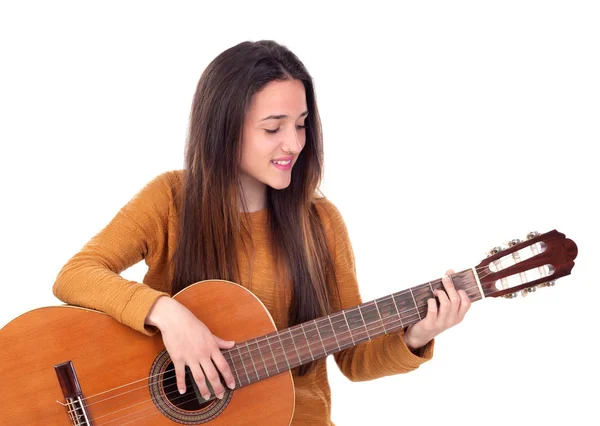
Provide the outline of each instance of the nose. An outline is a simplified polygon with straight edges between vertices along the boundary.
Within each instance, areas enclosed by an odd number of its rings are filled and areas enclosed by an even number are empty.
[[[294,129],[291,131],[286,133],[282,142],[282,150],[285,152],[297,154],[302,150],[305,143],[305,129],[296,129],[296,126],[294,124]]]

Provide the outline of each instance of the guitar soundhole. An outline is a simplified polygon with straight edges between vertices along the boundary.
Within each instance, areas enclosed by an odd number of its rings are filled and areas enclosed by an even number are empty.
[[[163,378],[163,387],[166,398],[175,406],[184,410],[193,411],[203,410],[214,401],[210,401],[201,403],[198,399],[195,393],[192,382],[193,378],[186,368],[186,390],[185,394],[180,394],[177,387],[176,378],[173,363],[168,363],[164,371]]]
[[[178,392],[174,368],[166,350],[163,350],[155,360],[152,366],[149,376],[149,388],[152,399],[155,405],[164,416],[177,423],[193,425],[206,423],[212,420],[222,413],[233,396],[233,392],[227,390],[223,399],[213,399],[207,402],[198,399],[193,387],[191,374],[186,374],[186,391],[183,395]]]

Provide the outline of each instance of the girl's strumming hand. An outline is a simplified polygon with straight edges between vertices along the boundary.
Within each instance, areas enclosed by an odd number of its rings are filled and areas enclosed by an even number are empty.
[[[186,392],[185,376],[185,365],[189,367],[201,394],[204,399],[210,399],[210,392],[206,383],[207,379],[219,400],[223,398],[225,389],[221,383],[217,370],[219,371],[230,389],[235,388],[235,381],[229,365],[219,349],[229,349],[236,344],[232,341],[226,341],[212,334],[205,324],[183,305],[171,298],[164,296],[156,300],[144,323],[158,327],[161,332],[165,347],[170,356],[175,368],[177,386],[181,394]]]

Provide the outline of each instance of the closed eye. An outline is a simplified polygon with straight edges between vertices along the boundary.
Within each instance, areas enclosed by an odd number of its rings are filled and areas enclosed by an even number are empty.
[[[267,133],[272,134],[278,133],[277,132],[281,129],[279,128],[278,128],[274,130],[266,129],[264,129]],[[305,125],[297,125],[296,128],[299,129],[305,129],[308,127]]]

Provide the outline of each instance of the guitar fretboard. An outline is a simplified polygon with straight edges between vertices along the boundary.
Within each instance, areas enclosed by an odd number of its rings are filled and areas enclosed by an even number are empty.
[[[223,352],[233,371],[236,379],[236,388],[247,385],[343,350],[379,336],[396,332],[417,322],[425,317],[427,312],[427,299],[432,298],[434,290],[443,289],[442,281],[438,279],[328,315],[323,317],[237,344],[234,348]],[[481,295],[473,271],[469,269],[452,275],[452,279],[456,289],[464,289],[471,301],[481,300]]]

